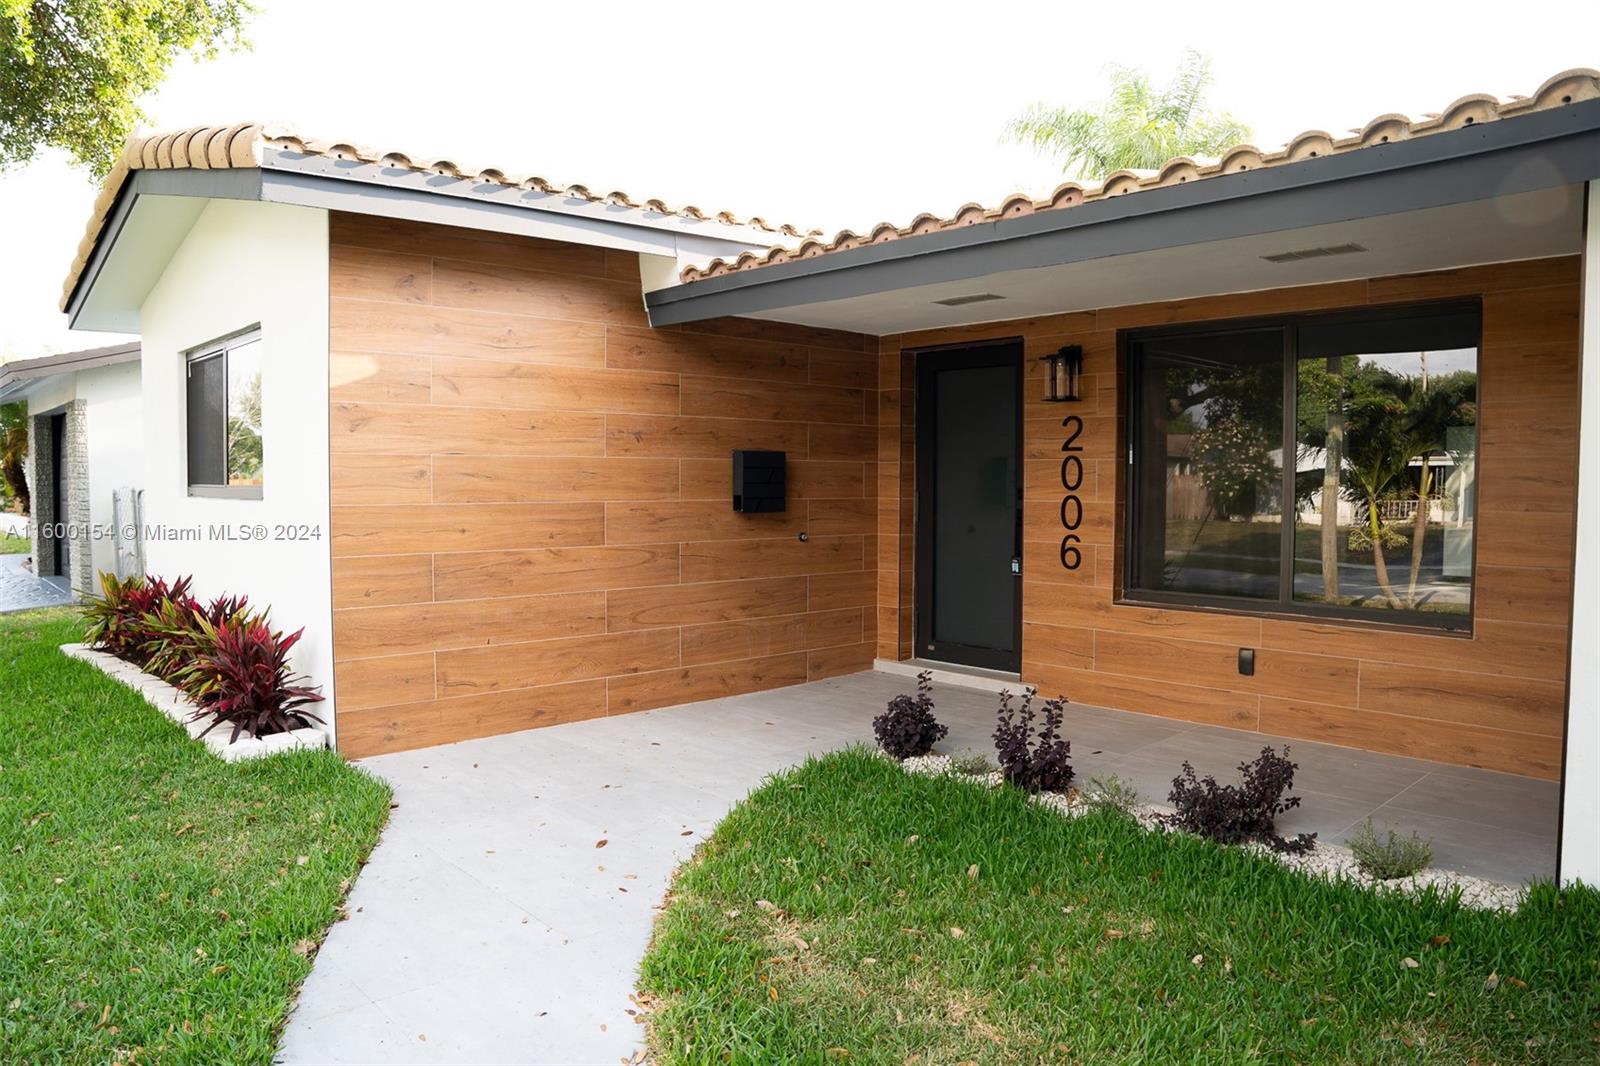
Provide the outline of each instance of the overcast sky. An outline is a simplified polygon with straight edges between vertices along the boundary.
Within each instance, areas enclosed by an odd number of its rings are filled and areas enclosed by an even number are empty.
[[[1554,0],[1526,19],[1502,4],[1430,3],[1245,4],[941,3],[546,3],[259,0],[251,51],[180,66],[147,104],[153,130],[257,120],[283,120],[307,136],[337,139],[610,190],[838,230],[909,219],[922,209],[947,214],[970,200],[992,205],[1016,190],[1042,195],[1061,180],[1057,169],[1022,148],[997,144],[1005,121],[1030,101],[1088,104],[1102,95],[1110,63],[1143,67],[1165,82],[1188,46],[1212,56],[1216,78],[1210,101],[1251,125],[1256,145],[1272,149],[1306,128],[1342,133],[1383,112],[1434,113],[1465,93],[1529,94],[1549,75],[1574,66],[1600,65],[1600,15],[1592,0]],[[23,357],[108,342],[109,335],[68,331],[56,300],[97,190],[88,178],[52,154],[0,177],[0,356]]]

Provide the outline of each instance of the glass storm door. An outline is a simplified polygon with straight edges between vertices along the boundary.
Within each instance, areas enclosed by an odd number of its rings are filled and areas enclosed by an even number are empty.
[[[1020,670],[1021,542],[1021,486],[1020,482],[1022,355],[1020,342],[1007,342],[979,347],[921,353],[917,358],[917,498],[915,652],[921,658],[1009,671]]]

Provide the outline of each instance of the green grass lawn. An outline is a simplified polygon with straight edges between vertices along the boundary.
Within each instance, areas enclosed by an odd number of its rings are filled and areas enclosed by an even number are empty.
[[[1600,1060],[1600,893],[1536,887],[1515,915],[1474,912],[1433,896],[1418,902],[1301,877],[1262,857],[1189,837],[1148,832],[1118,814],[1095,814],[1071,821],[1036,806],[1012,789],[984,790],[950,779],[913,776],[862,750],[830,755],[770,781],[735,809],[682,872],[643,966],[641,988],[662,1000],[651,1020],[652,1048],[663,1062],[824,1062],[1345,1063],[1592,1062]]]
[[[31,543],[28,537],[14,535],[8,532],[0,532],[0,554],[22,554],[31,551]]]
[[[236,765],[222,763],[128,689],[56,649],[81,633],[75,612],[54,609],[0,617],[0,1062],[267,1063],[312,955],[388,816],[389,788],[328,752],[299,752]]]

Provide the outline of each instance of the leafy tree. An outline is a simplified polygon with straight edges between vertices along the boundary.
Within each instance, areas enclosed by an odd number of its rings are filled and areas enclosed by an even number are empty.
[[[260,482],[263,463],[263,454],[261,404],[261,375],[257,371],[239,390],[238,394],[231,400],[227,428],[227,443],[228,483],[233,484],[256,484]]]
[[[1204,98],[1211,82],[1210,61],[1192,49],[1187,52],[1172,83],[1158,91],[1146,72],[1118,66],[1110,69],[1110,96],[1095,109],[1033,103],[1010,122],[1005,130],[1005,140],[1033,146],[1039,153],[1060,159],[1063,173],[1092,180],[1122,169],[1156,169],[1175,156],[1212,157],[1249,138],[1250,128],[1228,113],[1207,111]]]
[[[1264,501],[1260,497],[1276,485],[1281,471],[1271,453],[1280,446],[1282,390],[1281,373],[1276,365],[1256,362],[1201,362],[1190,364],[1175,363],[1164,368],[1168,434],[1190,433],[1189,454],[1206,488],[1212,513],[1219,518],[1250,518]]]
[[[1204,508],[1191,528],[1185,548],[1173,544],[1173,529],[1168,530],[1167,557],[1163,564],[1164,582],[1170,588],[1202,546],[1211,521],[1248,521],[1256,515],[1272,515],[1276,509],[1275,491],[1282,475],[1273,449],[1281,447],[1282,387],[1281,365],[1239,358],[1233,341],[1225,338],[1208,347],[1191,346],[1187,356],[1166,356],[1158,362],[1167,447],[1180,446],[1205,490]],[[1174,437],[1188,436],[1187,444],[1178,444]]]
[[[1212,513],[1223,518],[1249,519],[1256,513],[1265,490],[1271,487],[1280,474],[1272,453],[1278,442],[1269,438],[1261,424],[1233,418],[1224,418],[1207,424],[1193,433],[1190,443],[1190,456],[1207,491]]]
[[[157,87],[179,55],[192,52],[210,58],[220,49],[244,47],[243,24],[253,10],[249,0],[0,0],[0,153],[0,169],[28,163],[43,146],[59,147],[100,177],[111,169],[125,139],[144,115],[137,101]]]
[[[20,503],[21,514],[31,514],[31,501],[24,468],[28,445],[27,403],[21,401],[0,406],[0,478],[4,481],[3,488],[8,500]]]

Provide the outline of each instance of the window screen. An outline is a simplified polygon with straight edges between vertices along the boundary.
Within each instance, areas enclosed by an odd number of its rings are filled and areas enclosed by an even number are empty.
[[[224,352],[190,360],[188,368],[187,399],[187,431],[188,477],[190,485],[226,485],[226,358]]]

